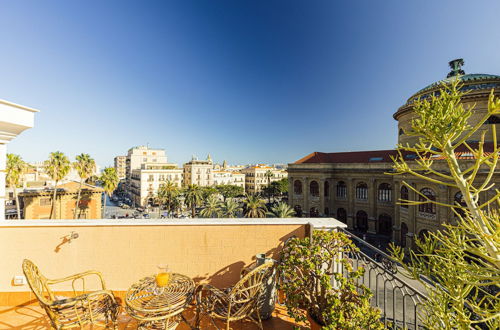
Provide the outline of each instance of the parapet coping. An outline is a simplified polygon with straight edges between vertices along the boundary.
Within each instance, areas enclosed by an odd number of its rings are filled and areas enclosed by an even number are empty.
[[[114,227],[127,226],[215,226],[252,225],[303,225],[310,224],[315,228],[321,229],[342,228],[346,228],[347,225],[333,218],[233,218],[229,219],[217,218],[197,218],[195,219],[107,219],[85,220],[0,220],[0,228],[11,227],[87,227],[110,226]]]

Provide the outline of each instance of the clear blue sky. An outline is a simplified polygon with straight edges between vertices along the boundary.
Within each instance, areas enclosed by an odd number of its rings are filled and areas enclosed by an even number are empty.
[[[294,161],[313,151],[325,152],[393,148],[396,142],[397,128],[392,115],[409,96],[429,83],[444,78],[448,72],[447,61],[459,57],[465,58],[465,72],[500,74],[500,1],[402,1],[398,0],[362,1],[123,1],[4,1],[0,2],[0,98],[39,109],[34,128],[24,133],[8,146],[8,151],[20,154],[28,161],[45,160],[51,151],[60,150],[72,157],[81,152],[90,153],[101,166],[110,165],[115,155],[125,154],[129,147],[144,144],[165,148],[170,160],[182,164],[194,154],[204,158],[209,152],[218,163],[225,159],[230,163],[286,163]]]

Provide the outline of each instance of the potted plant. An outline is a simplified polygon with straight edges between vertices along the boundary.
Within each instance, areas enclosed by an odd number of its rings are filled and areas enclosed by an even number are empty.
[[[294,238],[283,248],[280,269],[283,278],[281,287],[286,297],[285,302],[288,314],[298,322],[305,322],[308,318],[312,329],[384,329],[383,325],[380,321],[380,311],[370,306],[371,291],[363,285],[358,284],[356,280],[363,275],[364,269],[358,268],[355,272],[345,255],[358,250],[344,233],[332,231],[314,231],[312,238]],[[344,272],[340,271],[343,266]]]

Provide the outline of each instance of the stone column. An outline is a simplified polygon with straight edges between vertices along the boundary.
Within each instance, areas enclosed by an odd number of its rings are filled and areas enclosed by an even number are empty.
[[[293,208],[294,206],[294,202],[295,196],[294,192],[293,187],[294,178],[289,176],[288,179],[288,202],[289,206]]]
[[[303,189],[302,193],[303,197],[303,213],[305,216],[309,216],[309,208],[310,210],[309,203],[309,189],[307,177],[303,177],[302,179]]]
[[[354,178],[348,178],[350,179],[346,182],[348,191],[347,192],[348,207],[347,212],[347,220],[348,228],[353,230],[356,225],[356,221],[355,217],[356,215],[356,211],[354,207],[355,205],[355,187],[354,182],[355,182]]]
[[[400,211],[401,205],[397,204],[399,200],[401,186],[399,181],[394,181],[394,184],[392,196],[392,200],[394,207],[393,231],[392,236],[392,240],[397,243],[402,244],[402,242],[400,242],[400,238],[401,226]]]
[[[320,202],[319,213],[320,215],[324,215],[325,202],[324,191],[325,193],[324,189],[325,179],[320,179],[319,182],[319,194]]]
[[[371,178],[370,183],[368,187],[369,190],[368,195],[368,233],[376,234],[377,232],[377,210],[376,206],[377,200],[377,189],[376,185],[377,181],[373,178]]]
[[[6,155],[7,151],[6,144],[12,140],[25,130],[34,126],[34,114],[37,110],[26,107],[2,100],[0,100],[0,123],[3,123],[0,127],[0,220],[5,219],[5,200],[6,196],[5,181]]]

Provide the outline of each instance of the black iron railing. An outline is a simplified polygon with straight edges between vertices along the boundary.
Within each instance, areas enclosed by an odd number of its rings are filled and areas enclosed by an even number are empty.
[[[384,252],[345,230],[339,229],[350,237],[360,251],[348,256],[351,259],[354,270],[362,266],[365,270],[364,276],[359,279],[359,282],[369,288],[373,292],[372,302],[372,306],[379,308],[382,314],[382,320],[387,328],[398,329],[422,329],[426,328],[420,322],[418,316],[421,311],[422,304],[426,299],[424,288],[417,282],[406,278],[398,272],[402,269],[399,264],[392,260],[392,258]]]

